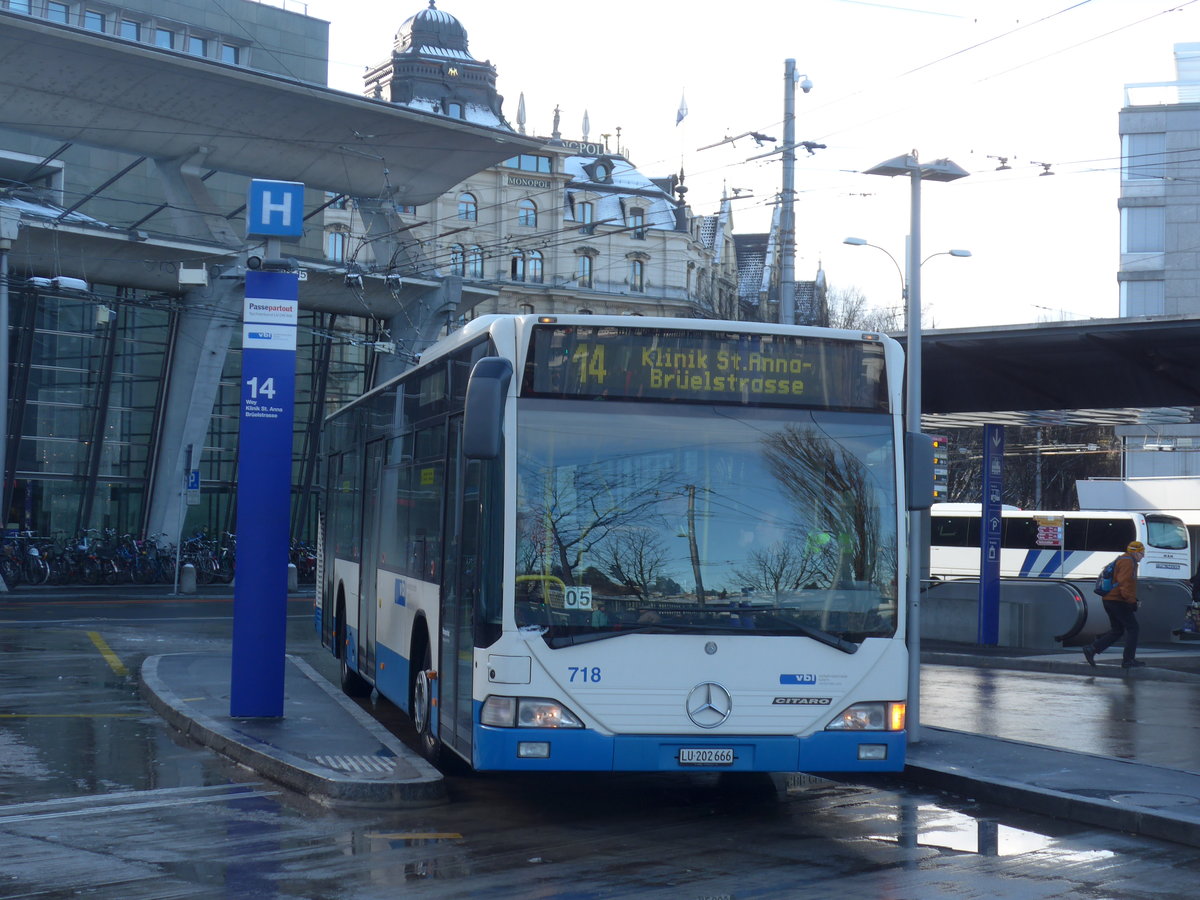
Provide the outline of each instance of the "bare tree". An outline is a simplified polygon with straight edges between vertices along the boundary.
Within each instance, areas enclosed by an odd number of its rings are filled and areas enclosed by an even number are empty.
[[[529,504],[529,520],[540,523],[540,532],[528,530],[526,537],[543,539],[545,552],[557,555],[559,576],[568,584],[574,583],[574,571],[586,555],[603,542],[613,531],[635,523],[644,523],[653,516],[654,507],[679,494],[676,484],[679,479],[672,473],[662,473],[652,481],[631,490],[612,478],[600,464],[575,467],[572,479],[564,480],[552,469],[527,475],[530,484],[542,484],[541,503]]]
[[[735,570],[734,574],[743,588],[770,593],[777,599],[783,593],[803,586],[819,576],[824,568],[820,559],[821,554],[807,551],[800,540],[794,542],[780,541],[762,550],[751,551],[747,566]]]
[[[872,499],[873,491],[865,465],[848,449],[809,430],[793,426],[764,439],[764,453],[767,462],[783,493],[789,497],[810,524],[813,533],[832,543],[838,554],[836,578],[846,578],[857,581],[870,581],[885,572],[888,561],[882,552],[882,524]]]
[[[659,536],[648,528],[636,528],[613,535],[599,554],[599,558],[608,576],[631,591],[641,600],[647,600],[652,585],[666,574],[665,569],[669,556]]]
[[[1027,509],[1072,510],[1077,508],[1076,481],[1090,477],[1114,477],[1120,474],[1120,447],[1111,426],[1009,426],[1005,428],[1005,450],[1003,464],[1003,502]],[[976,427],[948,430],[948,499],[952,502],[979,502],[982,495],[983,428]]]
[[[903,329],[903,319],[904,309],[900,306],[888,307],[872,307],[862,291],[858,287],[836,288],[830,286],[827,293],[829,327],[866,331],[895,332]]]

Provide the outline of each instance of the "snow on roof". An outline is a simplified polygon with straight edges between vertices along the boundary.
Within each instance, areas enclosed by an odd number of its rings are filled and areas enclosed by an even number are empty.
[[[427,55],[475,62],[474,57],[468,52],[450,48],[440,47],[422,44],[415,49],[422,55]]]
[[[477,104],[466,103],[463,107],[463,120],[473,124],[494,127],[508,128],[509,126],[488,107]],[[402,105],[408,108],[432,113],[450,118],[458,118],[446,116],[440,99],[424,98],[417,97]]]
[[[670,230],[676,229],[676,207],[671,197],[656,184],[621,156],[602,156],[612,167],[611,184],[604,182],[589,200],[593,205],[593,223],[621,226],[628,224],[628,210],[632,208],[642,209],[645,227]],[[563,170],[573,178],[567,189],[572,192],[587,191],[595,184],[584,168],[598,161],[596,156],[571,156],[564,159]],[[622,189],[630,192],[623,194]]]
[[[628,160],[615,154],[603,157],[579,156],[567,157],[564,161],[564,171],[572,176],[572,181],[588,182],[590,179],[584,168],[603,158],[612,166],[611,183],[617,187],[651,191],[669,199],[668,195],[656,184],[632,165]]]
[[[763,287],[763,277],[765,265],[765,253],[754,253],[744,256],[739,252],[738,261],[738,294],[740,299],[752,305],[758,305]]]
[[[768,261],[770,240],[767,234],[734,235],[737,259],[738,277],[738,294],[741,301],[752,306],[757,306],[762,296],[770,294],[770,273]]]

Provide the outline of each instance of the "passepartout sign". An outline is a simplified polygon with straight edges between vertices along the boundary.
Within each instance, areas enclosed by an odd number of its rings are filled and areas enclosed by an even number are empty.
[[[298,320],[298,301],[246,297],[244,303],[244,310],[243,319],[244,323],[267,324],[296,325]]]

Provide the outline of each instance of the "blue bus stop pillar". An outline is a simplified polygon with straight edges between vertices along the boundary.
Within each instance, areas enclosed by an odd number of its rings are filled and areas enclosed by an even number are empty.
[[[238,568],[235,586],[230,715],[236,717],[279,717],[283,715],[290,501],[298,294],[298,275],[293,272],[250,272],[246,274],[237,500]]]

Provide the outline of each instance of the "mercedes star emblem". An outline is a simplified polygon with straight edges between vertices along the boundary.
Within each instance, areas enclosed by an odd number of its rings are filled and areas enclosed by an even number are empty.
[[[685,708],[688,716],[696,726],[707,729],[715,728],[723,724],[732,712],[732,699],[728,690],[718,683],[712,682],[704,682],[692,689],[687,698]]]

